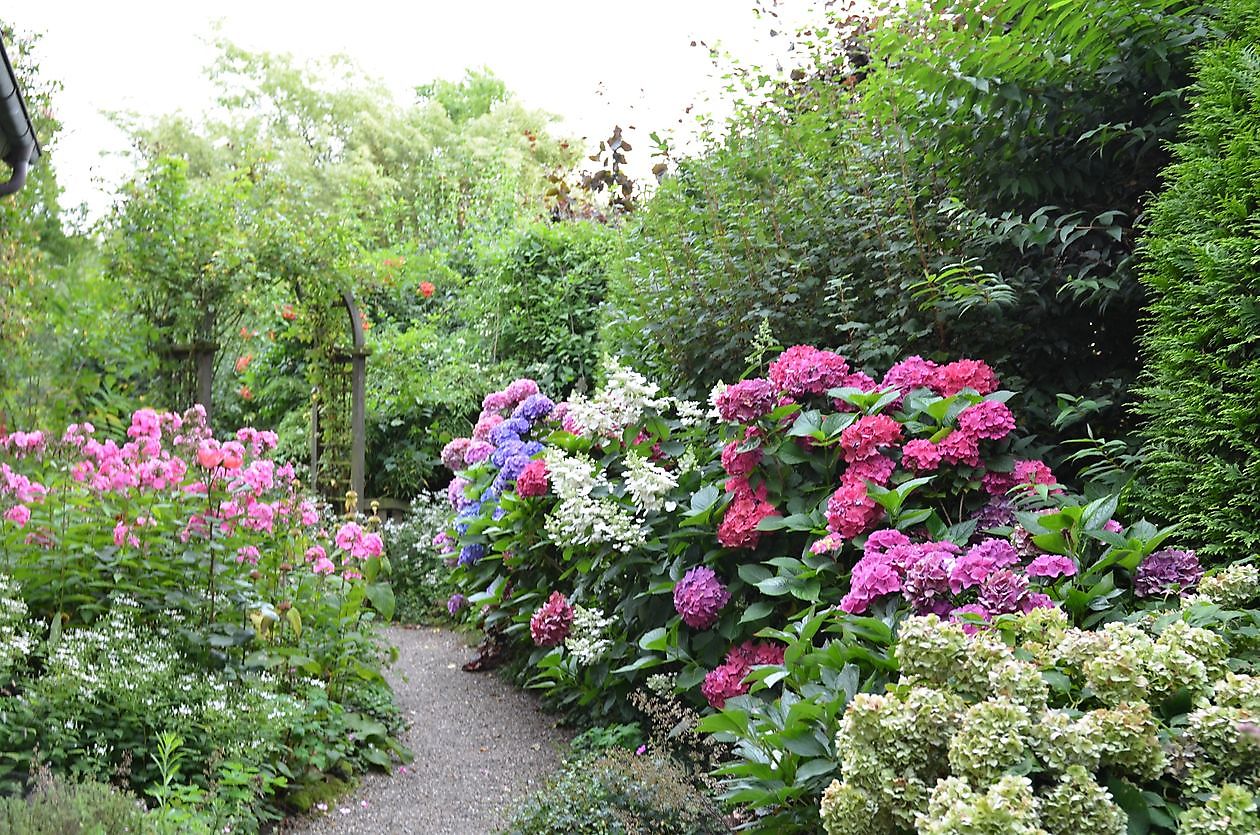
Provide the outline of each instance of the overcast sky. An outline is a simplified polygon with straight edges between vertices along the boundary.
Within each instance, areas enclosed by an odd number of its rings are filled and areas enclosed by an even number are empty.
[[[773,55],[784,39],[769,36],[770,25],[756,21],[750,0],[641,0],[621,4],[576,0],[449,0],[445,2],[365,0],[333,4],[316,0],[218,0],[202,3],[177,0],[50,0],[8,5],[2,16],[21,30],[44,33],[40,54],[41,71],[66,85],[55,108],[65,127],[51,151],[65,192],[63,206],[86,202],[94,216],[103,210],[126,167],[115,155],[125,146],[122,135],[100,114],[120,110],[152,115],[175,111],[202,113],[214,94],[202,71],[212,58],[212,24],[218,19],[227,38],[247,48],[312,58],[339,52],[352,56],[367,73],[382,78],[402,98],[415,86],[435,78],[457,78],[470,66],[489,66],[528,105],[556,112],[568,133],[598,141],[617,123],[633,123],[644,138],[649,130],[689,132],[694,121],[685,108],[695,104],[697,113],[721,109],[714,96],[720,88],[707,51],[691,42],[717,43],[742,59],[775,62]],[[818,0],[767,0],[790,26],[809,17]],[[647,142],[637,142],[635,155],[641,165],[647,161]]]

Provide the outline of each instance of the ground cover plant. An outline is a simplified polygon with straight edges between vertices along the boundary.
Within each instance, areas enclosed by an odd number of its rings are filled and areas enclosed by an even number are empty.
[[[21,787],[37,765],[91,780],[117,780],[161,809],[167,824],[254,829],[279,816],[282,805],[332,774],[345,777],[370,766],[386,767],[404,753],[390,737],[398,722],[381,670],[390,653],[375,631],[396,607],[386,576],[381,537],[356,523],[327,517],[299,491],[292,468],[270,458],[275,434],[245,428],[227,440],[216,439],[196,407],[181,415],[142,409],[133,414],[124,439],[98,438],[92,425],[74,424],[59,438],[37,430],[12,432],[0,439],[3,513],[0,558],[5,604],[0,778],[9,792]]]

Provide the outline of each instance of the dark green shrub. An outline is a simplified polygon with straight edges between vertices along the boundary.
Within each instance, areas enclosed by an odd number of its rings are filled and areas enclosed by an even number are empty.
[[[380,529],[390,561],[390,579],[397,603],[395,620],[404,623],[424,623],[447,617],[447,600],[455,590],[449,566],[445,565],[443,555],[433,541],[436,534],[443,531],[451,513],[450,505],[444,496],[428,493],[415,497],[407,516],[399,521],[387,521]]]
[[[1251,555],[1260,544],[1260,496],[1255,489],[1260,477],[1260,260],[1260,56],[1260,13],[1248,2],[1249,11],[1234,20],[1236,35],[1202,54],[1194,108],[1183,140],[1173,148],[1176,161],[1166,172],[1168,188],[1153,207],[1151,227],[1143,243],[1148,260],[1143,279],[1152,298],[1144,338],[1147,362],[1140,413],[1150,419],[1144,430],[1143,499],[1150,510],[1180,524],[1183,536],[1207,554],[1226,559]]]
[[[555,779],[544,789],[526,801],[515,813],[503,832],[512,835],[703,835],[730,831],[713,802],[689,783],[684,774],[668,757],[652,753],[640,755],[621,749],[615,749],[595,759],[577,758],[570,760]]]
[[[37,773],[33,789],[27,797],[0,797],[0,831],[14,835],[119,835],[148,831],[143,804],[133,796],[119,791],[104,783],[86,781],[70,782],[43,770]]]

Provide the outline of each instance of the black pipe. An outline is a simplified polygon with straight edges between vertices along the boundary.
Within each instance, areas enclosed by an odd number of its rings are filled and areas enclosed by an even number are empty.
[[[0,184],[0,196],[13,194],[25,184],[29,168],[40,156],[39,144],[18,86],[16,76],[5,50],[2,37],[0,37],[0,59],[3,63],[3,69],[0,73],[0,158],[14,170],[9,180]]]

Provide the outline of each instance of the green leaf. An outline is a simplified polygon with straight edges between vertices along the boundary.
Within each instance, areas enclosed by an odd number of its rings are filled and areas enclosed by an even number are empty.
[[[750,605],[743,613],[739,621],[742,624],[756,621],[765,618],[774,611],[774,604],[768,601],[757,601]]]
[[[667,629],[664,627],[656,627],[643,635],[638,642],[639,647],[646,651],[657,651],[662,652],[666,649],[667,641]]]
[[[396,602],[394,593],[388,582],[373,583],[365,588],[365,592],[374,609],[379,612],[382,618],[387,621],[392,619],[396,608]]]

